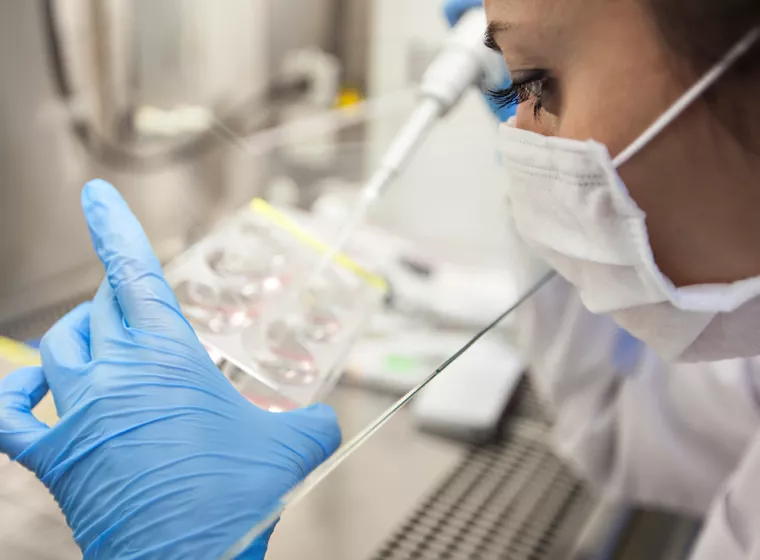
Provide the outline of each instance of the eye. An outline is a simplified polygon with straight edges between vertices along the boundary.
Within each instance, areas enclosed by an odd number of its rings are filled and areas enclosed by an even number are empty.
[[[544,70],[530,70],[513,74],[513,80],[510,86],[506,88],[487,92],[488,96],[501,108],[523,103],[532,100],[534,104],[534,114],[537,119],[556,87],[556,81]]]

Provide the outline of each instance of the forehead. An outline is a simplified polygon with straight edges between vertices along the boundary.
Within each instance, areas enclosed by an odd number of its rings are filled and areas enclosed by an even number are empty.
[[[575,36],[583,36],[590,31],[596,34],[606,34],[613,28],[627,25],[632,14],[641,15],[644,0],[484,0],[489,23],[507,27],[516,34],[541,34],[543,39],[552,39],[555,43],[564,38],[570,39]],[[550,37],[556,33],[562,33],[562,37]]]
[[[496,41],[504,53],[508,63],[525,59],[554,66],[561,66],[569,61],[599,64],[599,57],[614,58],[618,64],[627,65],[630,60],[641,56],[642,43],[646,43],[655,50],[661,49],[660,43],[652,41],[654,30],[645,0],[484,0],[489,23]]]
[[[587,27],[590,23],[589,18],[595,17],[593,6],[601,0],[484,0],[489,23],[500,46],[505,49],[505,54],[515,55],[527,51],[535,51],[535,45],[541,45],[545,48],[567,48],[573,41],[573,37],[580,28]],[[607,0],[613,3],[617,0]]]
[[[583,18],[586,12],[592,12],[602,0],[485,0],[485,7],[490,21],[506,21],[516,24],[525,24],[552,23],[568,21],[574,21],[579,17]],[[612,3],[617,0],[607,0]]]

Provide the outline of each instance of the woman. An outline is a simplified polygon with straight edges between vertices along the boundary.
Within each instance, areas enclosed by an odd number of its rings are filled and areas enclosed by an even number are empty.
[[[588,477],[620,495],[710,513],[695,559],[744,559],[760,555],[760,486],[760,448],[755,362],[749,357],[760,353],[758,294],[760,222],[757,218],[760,127],[755,100],[760,86],[756,26],[760,24],[760,5],[746,0],[488,0],[491,46],[502,51],[512,71],[513,86],[495,96],[507,102],[521,101],[515,126],[504,130],[504,160],[516,224],[528,243],[577,287],[559,279],[524,310],[524,337],[539,384],[557,410],[559,447]],[[96,181],[84,189],[83,204],[96,250],[105,265],[107,277],[93,302],[61,320],[42,341],[43,367],[18,371],[0,386],[0,449],[35,471],[58,500],[86,557],[216,557],[266,513],[279,496],[334,450],[340,437],[334,418],[323,407],[277,416],[252,407],[226,383],[206,355],[181,313],[139,225],[112,187]],[[623,374],[609,366],[622,335],[613,318],[649,345],[636,347]],[[29,410],[50,387],[63,420],[51,429],[35,421]],[[263,558],[266,538],[247,549],[246,558]],[[669,359],[704,360],[696,364],[668,365],[650,347]],[[662,114],[668,116],[644,140],[635,141]],[[695,84],[710,85],[693,98],[681,96]],[[705,361],[744,356],[720,363]]]
[[[520,103],[513,128],[503,131],[502,157],[510,179],[509,196],[518,230],[532,248],[568,280],[557,279],[521,310],[524,343],[531,359],[535,381],[557,413],[556,439],[560,450],[587,478],[615,496],[709,515],[694,558],[751,558],[760,553],[760,360],[760,314],[760,113],[756,101],[760,92],[760,4],[752,0],[567,0],[486,0],[489,45],[503,53],[514,83],[493,97]],[[617,352],[626,336],[615,321],[645,342],[629,348],[625,365],[615,368]],[[464,8],[463,2],[449,2],[450,12]]]

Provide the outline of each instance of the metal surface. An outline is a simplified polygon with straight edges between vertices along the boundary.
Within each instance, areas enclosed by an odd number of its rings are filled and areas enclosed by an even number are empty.
[[[56,503],[45,487],[37,480],[33,474],[0,454],[0,557],[9,559],[30,560],[74,560],[83,558],[74,540]],[[0,379],[15,369],[14,365],[0,358]]]
[[[499,441],[490,445],[471,447],[466,457],[453,472],[418,508],[375,555],[373,560],[390,560],[454,558],[527,560],[531,559],[568,558],[587,519],[597,506],[596,501],[578,480],[553,454],[548,444],[548,425],[532,392],[523,384]]]
[[[221,170],[225,163],[225,154],[217,151],[191,162],[167,166],[150,174],[114,170],[96,163],[73,135],[71,124],[71,113],[61,97],[54,78],[42,2],[0,2],[0,19],[5,25],[0,41],[0,47],[9,55],[0,59],[0,71],[6,84],[0,92],[0,191],[0,322],[55,304],[95,287],[102,273],[91,246],[79,203],[82,184],[92,176],[103,176],[118,185],[142,222],[160,255],[169,256],[185,245],[189,235],[213,216],[209,209],[218,206],[228,182],[222,180]]]
[[[30,560],[74,560],[82,558],[82,554],[73,539],[72,534],[52,497],[31,472],[1,456],[0,458],[0,556],[7,559]]]
[[[498,446],[474,450],[445,484],[429,498],[386,546],[375,556],[376,560],[418,558],[423,559],[446,558],[521,559],[546,559],[553,549],[565,549],[573,542],[555,543],[555,531],[570,520],[578,522],[593,509],[593,502],[566,468],[541,445],[530,439],[511,434]]]
[[[465,454],[465,448],[448,441],[422,435],[414,429],[409,410],[402,410],[383,429],[301,502],[285,512],[270,543],[267,560],[355,560],[370,557],[405,516],[416,507],[420,500],[455,468]],[[355,388],[339,386],[327,401],[335,407],[345,438],[354,436],[395,401],[391,396],[374,394]]]

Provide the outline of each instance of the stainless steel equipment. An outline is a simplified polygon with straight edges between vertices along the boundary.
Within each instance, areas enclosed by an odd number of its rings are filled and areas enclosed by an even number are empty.
[[[99,175],[117,185],[134,208],[161,258],[170,258],[221,215],[260,191],[266,161],[242,154],[230,137],[247,134],[277,122],[283,100],[297,99],[309,86],[288,75],[289,83],[277,81],[282,66],[294,50],[308,48],[337,52],[335,37],[342,36],[339,25],[356,27],[356,21],[339,18],[347,3],[361,5],[365,0],[161,0],[37,0],[0,3],[2,58],[0,72],[5,81],[0,96],[0,254],[0,328],[10,320],[87,293],[96,286],[101,274],[91,249],[79,206],[79,189],[87,179]]]

